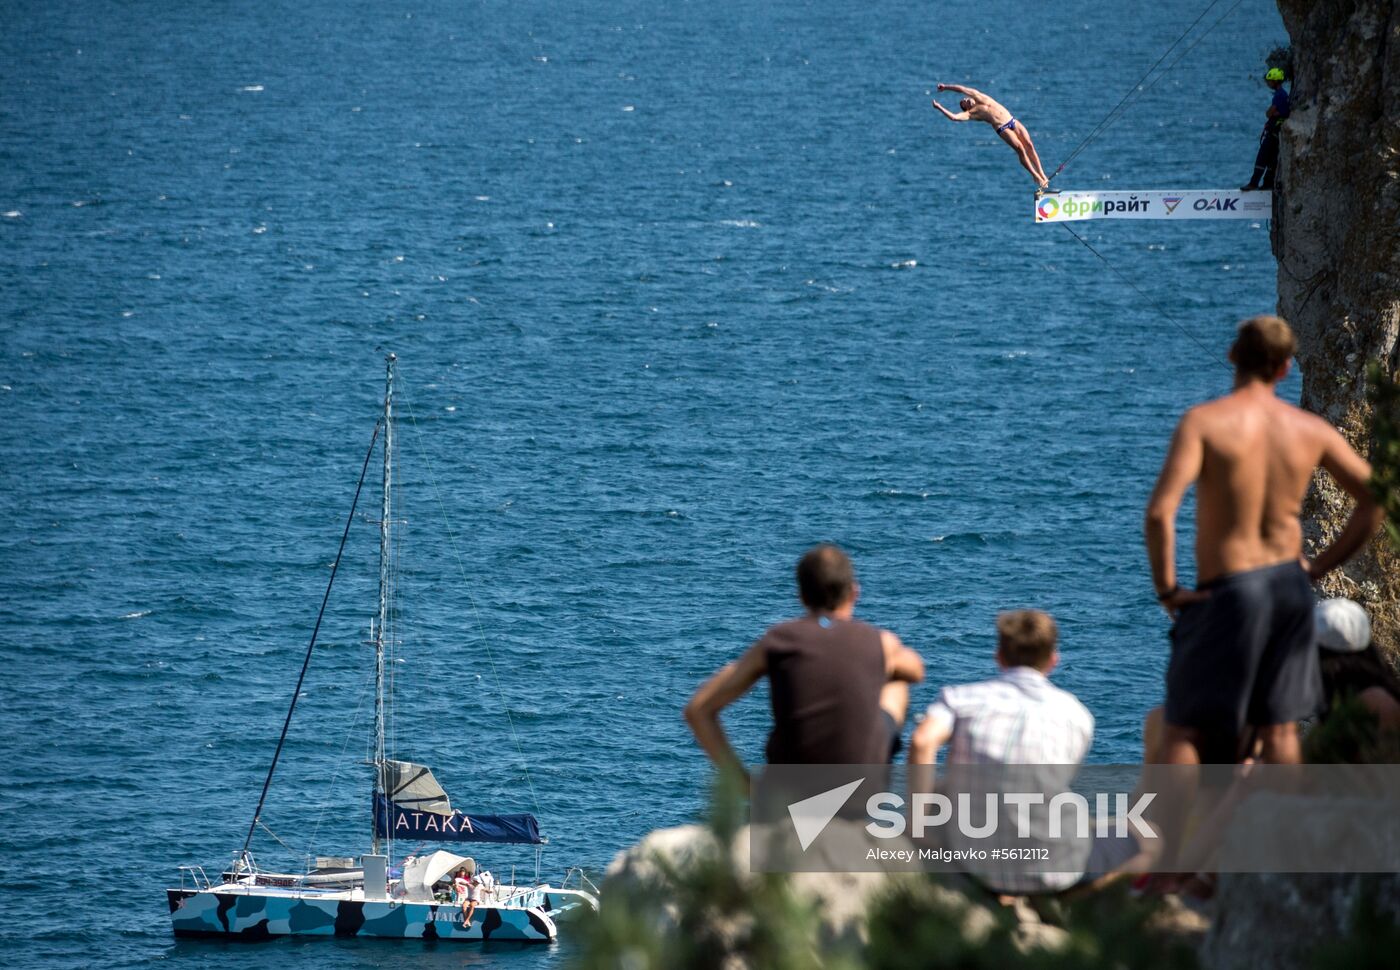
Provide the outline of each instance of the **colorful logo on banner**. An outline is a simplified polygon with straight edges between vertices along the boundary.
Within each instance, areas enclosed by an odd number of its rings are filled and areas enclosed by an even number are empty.
[[[1172,196],[1164,196],[1162,200],[1165,206],[1166,212],[1169,216],[1173,212],[1178,205],[1183,201],[1182,197]]]
[[[1058,215],[1060,207],[1058,200],[1052,197],[1043,197],[1039,202],[1037,206],[1037,215],[1043,220],[1052,220]]]

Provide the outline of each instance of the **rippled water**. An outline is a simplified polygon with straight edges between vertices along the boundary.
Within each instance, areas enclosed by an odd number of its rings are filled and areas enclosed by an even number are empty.
[[[987,128],[944,123],[927,104],[935,80],[970,82],[1007,101],[1052,165],[1065,156],[1198,13],[1201,3],[952,5],[812,3],[49,3],[9,0],[0,32],[0,330],[4,537],[0,562],[7,790],[0,943],[11,966],[553,965],[569,945],[527,950],[321,940],[236,947],[172,941],[162,891],[179,863],[221,864],[242,841],[326,580],[377,409],[386,350],[402,359],[403,608],[395,750],[431,762],[462,807],[537,812],[553,840],[544,864],[598,867],[648,829],[697,817],[706,770],[678,715],[694,684],[794,607],[789,568],[805,546],[829,538],[852,549],[863,583],[862,615],[900,631],[929,661],[928,701],[939,683],[987,675],[997,610],[1034,604],[1061,619],[1065,661],[1057,677],[1097,714],[1096,760],[1135,758],[1141,713],[1158,698],[1166,642],[1140,549],[1140,513],[1176,414],[1228,382],[1218,358],[1237,319],[1274,305],[1267,228],[1239,222],[1081,224],[1121,279],[1059,227],[1032,225],[1030,182]],[[362,849],[367,817],[368,618],[373,612],[375,537],[370,498],[352,538],[266,820],[290,852],[260,833],[254,847],[268,864]],[[1249,0],[1080,158],[1057,184],[1134,189],[1238,185],[1248,173],[1267,92],[1257,80],[1263,53],[1284,34],[1269,4]],[[744,754],[759,758],[768,714],[756,695],[727,719]],[[530,856],[477,852],[499,874]]]

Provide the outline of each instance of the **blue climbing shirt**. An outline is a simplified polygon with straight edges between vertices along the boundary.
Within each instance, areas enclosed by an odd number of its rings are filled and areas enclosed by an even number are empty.
[[[1281,86],[1274,91],[1271,105],[1277,114],[1275,118],[1269,119],[1269,129],[1276,131],[1284,119],[1288,118],[1291,107],[1289,93]]]

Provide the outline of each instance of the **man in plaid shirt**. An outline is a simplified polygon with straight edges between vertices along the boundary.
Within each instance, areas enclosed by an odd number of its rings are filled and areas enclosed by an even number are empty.
[[[949,744],[947,764],[1073,765],[1081,762],[1092,742],[1094,718],[1071,693],[1051,685],[1047,676],[1058,662],[1056,623],[1047,613],[1026,610],[1002,613],[998,618],[997,678],[972,684],[944,687],[912,738],[910,762],[932,764],[941,745]]]
[[[934,764],[941,746],[949,745],[946,766],[1033,766],[1003,772],[951,771],[945,780],[953,789],[968,781],[992,782],[993,791],[999,786],[1050,793],[1065,790],[1092,743],[1094,717],[1071,693],[1051,685],[1047,676],[1058,661],[1056,622],[1046,613],[1024,610],[1003,613],[997,618],[998,644],[995,659],[1002,672],[991,680],[944,688],[911,737],[910,765]],[[1055,843],[1048,839],[1047,816],[1042,812],[1034,826],[1034,845],[1054,846],[1056,860],[1064,860],[1064,871],[1036,871],[1039,867],[1010,863],[980,863],[969,872],[991,891],[1008,896],[1059,891],[1082,881],[1086,872],[1107,871],[1137,851],[1132,843],[1113,848],[1110,859],[1108,846],[1090,856],[1093,842]]]

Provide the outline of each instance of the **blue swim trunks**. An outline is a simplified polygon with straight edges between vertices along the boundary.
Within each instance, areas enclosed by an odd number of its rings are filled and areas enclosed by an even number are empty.
[[[1009,119],[1006,123],[996,128],[996,132],[999,134],[1008,129],[1015,131],[1017,123],[1016,119],[1014,117]]]

